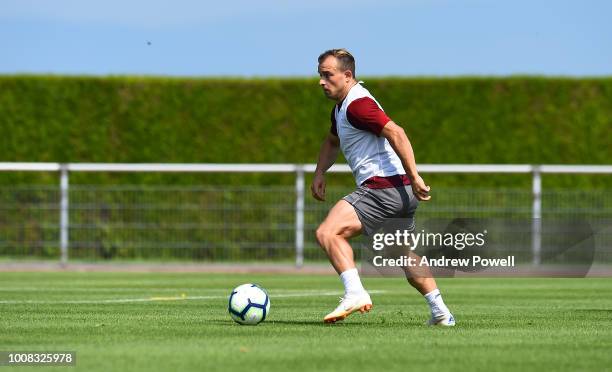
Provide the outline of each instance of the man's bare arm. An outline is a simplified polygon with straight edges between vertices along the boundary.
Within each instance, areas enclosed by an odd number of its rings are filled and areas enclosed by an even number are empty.
[[[325,172],[333,165],[336,160],[338,155],[340,142],[338,137],[330,133],[329,133],[321,147],[313,181],[311,187],[312,194],[314,198],[322,201],[325,200]]]
[[[320,151],[316,169],[314,174],[323,174],[334,164],[338,154],[340,142],[338,137],[330,133],[329,133],[322,145]]]
[[[412,188],[416,196],[420,200],[427,201],[432,197],[428,194],[430,189],[419,175],[416,167],[416,163],[413,150],[410,142],[403,128],[399,126],[392,121],[389,121],[383,128],[380,135],[387,139],[393,149],[399,157],[406,172],[411,181]]]

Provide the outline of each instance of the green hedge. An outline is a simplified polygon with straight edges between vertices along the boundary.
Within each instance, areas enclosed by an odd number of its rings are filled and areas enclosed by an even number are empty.
[[[315,79],[183,79],[175,78],[4,76],[0,78],[0,161],[96,162],[219,162],[314,163],[320,144],[329,129],[329,114],[333,103],[325,99]],[[366,79],[367,86],[383,106],[392,119],[405,128],[413,144],[418,163],[487,163],[612,164],[612,78],[571,79],[567,78],[514,77],[510,78],[378,78]],[[207,182],[272,184],[292,182],[292,176],[255,175],[223,176],[138,174],[120,175],[81,174],[72,176],[72,183],[166,183],[179,184]],[[529,185],[529,176],[490,175],[486,176],[431,175],[427,177],[433,185],[450,186],[467,183],[471,186]],[[566,187],[611,187],[611,176],[545,176],[545,183]],[[0,173],[0,183],[57,183],[57,175],[52,174]],[[331,182],[346,184],[352,182],[349,176],[335,176]]]

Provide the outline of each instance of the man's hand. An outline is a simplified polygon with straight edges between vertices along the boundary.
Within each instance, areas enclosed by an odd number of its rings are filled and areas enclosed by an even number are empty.
[[[315,174],[314,178],[312,182],[311,187],[312,196],[316,199],[320,201],[325,201],[325,190],[326,186],[325,181],[325,176],[322,174]]]
[[[430,187],[426,185],[423,179],[418,175],[416,175],[411,181],[411,186],[414,193],[418,200],[423,201],[427,201],[431,199],[431,196],[429,195]]]

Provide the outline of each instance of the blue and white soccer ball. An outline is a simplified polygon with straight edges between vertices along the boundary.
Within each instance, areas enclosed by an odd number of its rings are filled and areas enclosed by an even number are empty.
[[[234,289],[230,295],[229,300],[229,305],[228,310],[233,320],[242,325],[256,325],[265,320],[270,310],[270,301],[269,297],[264,289],[254,284],[249,283],[238,286]]]

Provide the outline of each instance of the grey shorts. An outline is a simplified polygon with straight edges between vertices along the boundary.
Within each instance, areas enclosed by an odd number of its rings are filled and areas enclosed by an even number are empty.
[[[384,225],[383,224],[389,219],[400,219],[404,220],[408,230],[414,230],[414,215],[418,205],[418,200],[415,196],[410,185],[399,187],[395,187],[380,189],[372,189],[365,186],[360,186],[354,192],[342,198],[353,206],[362,225],[364,235],[370,236]]]

